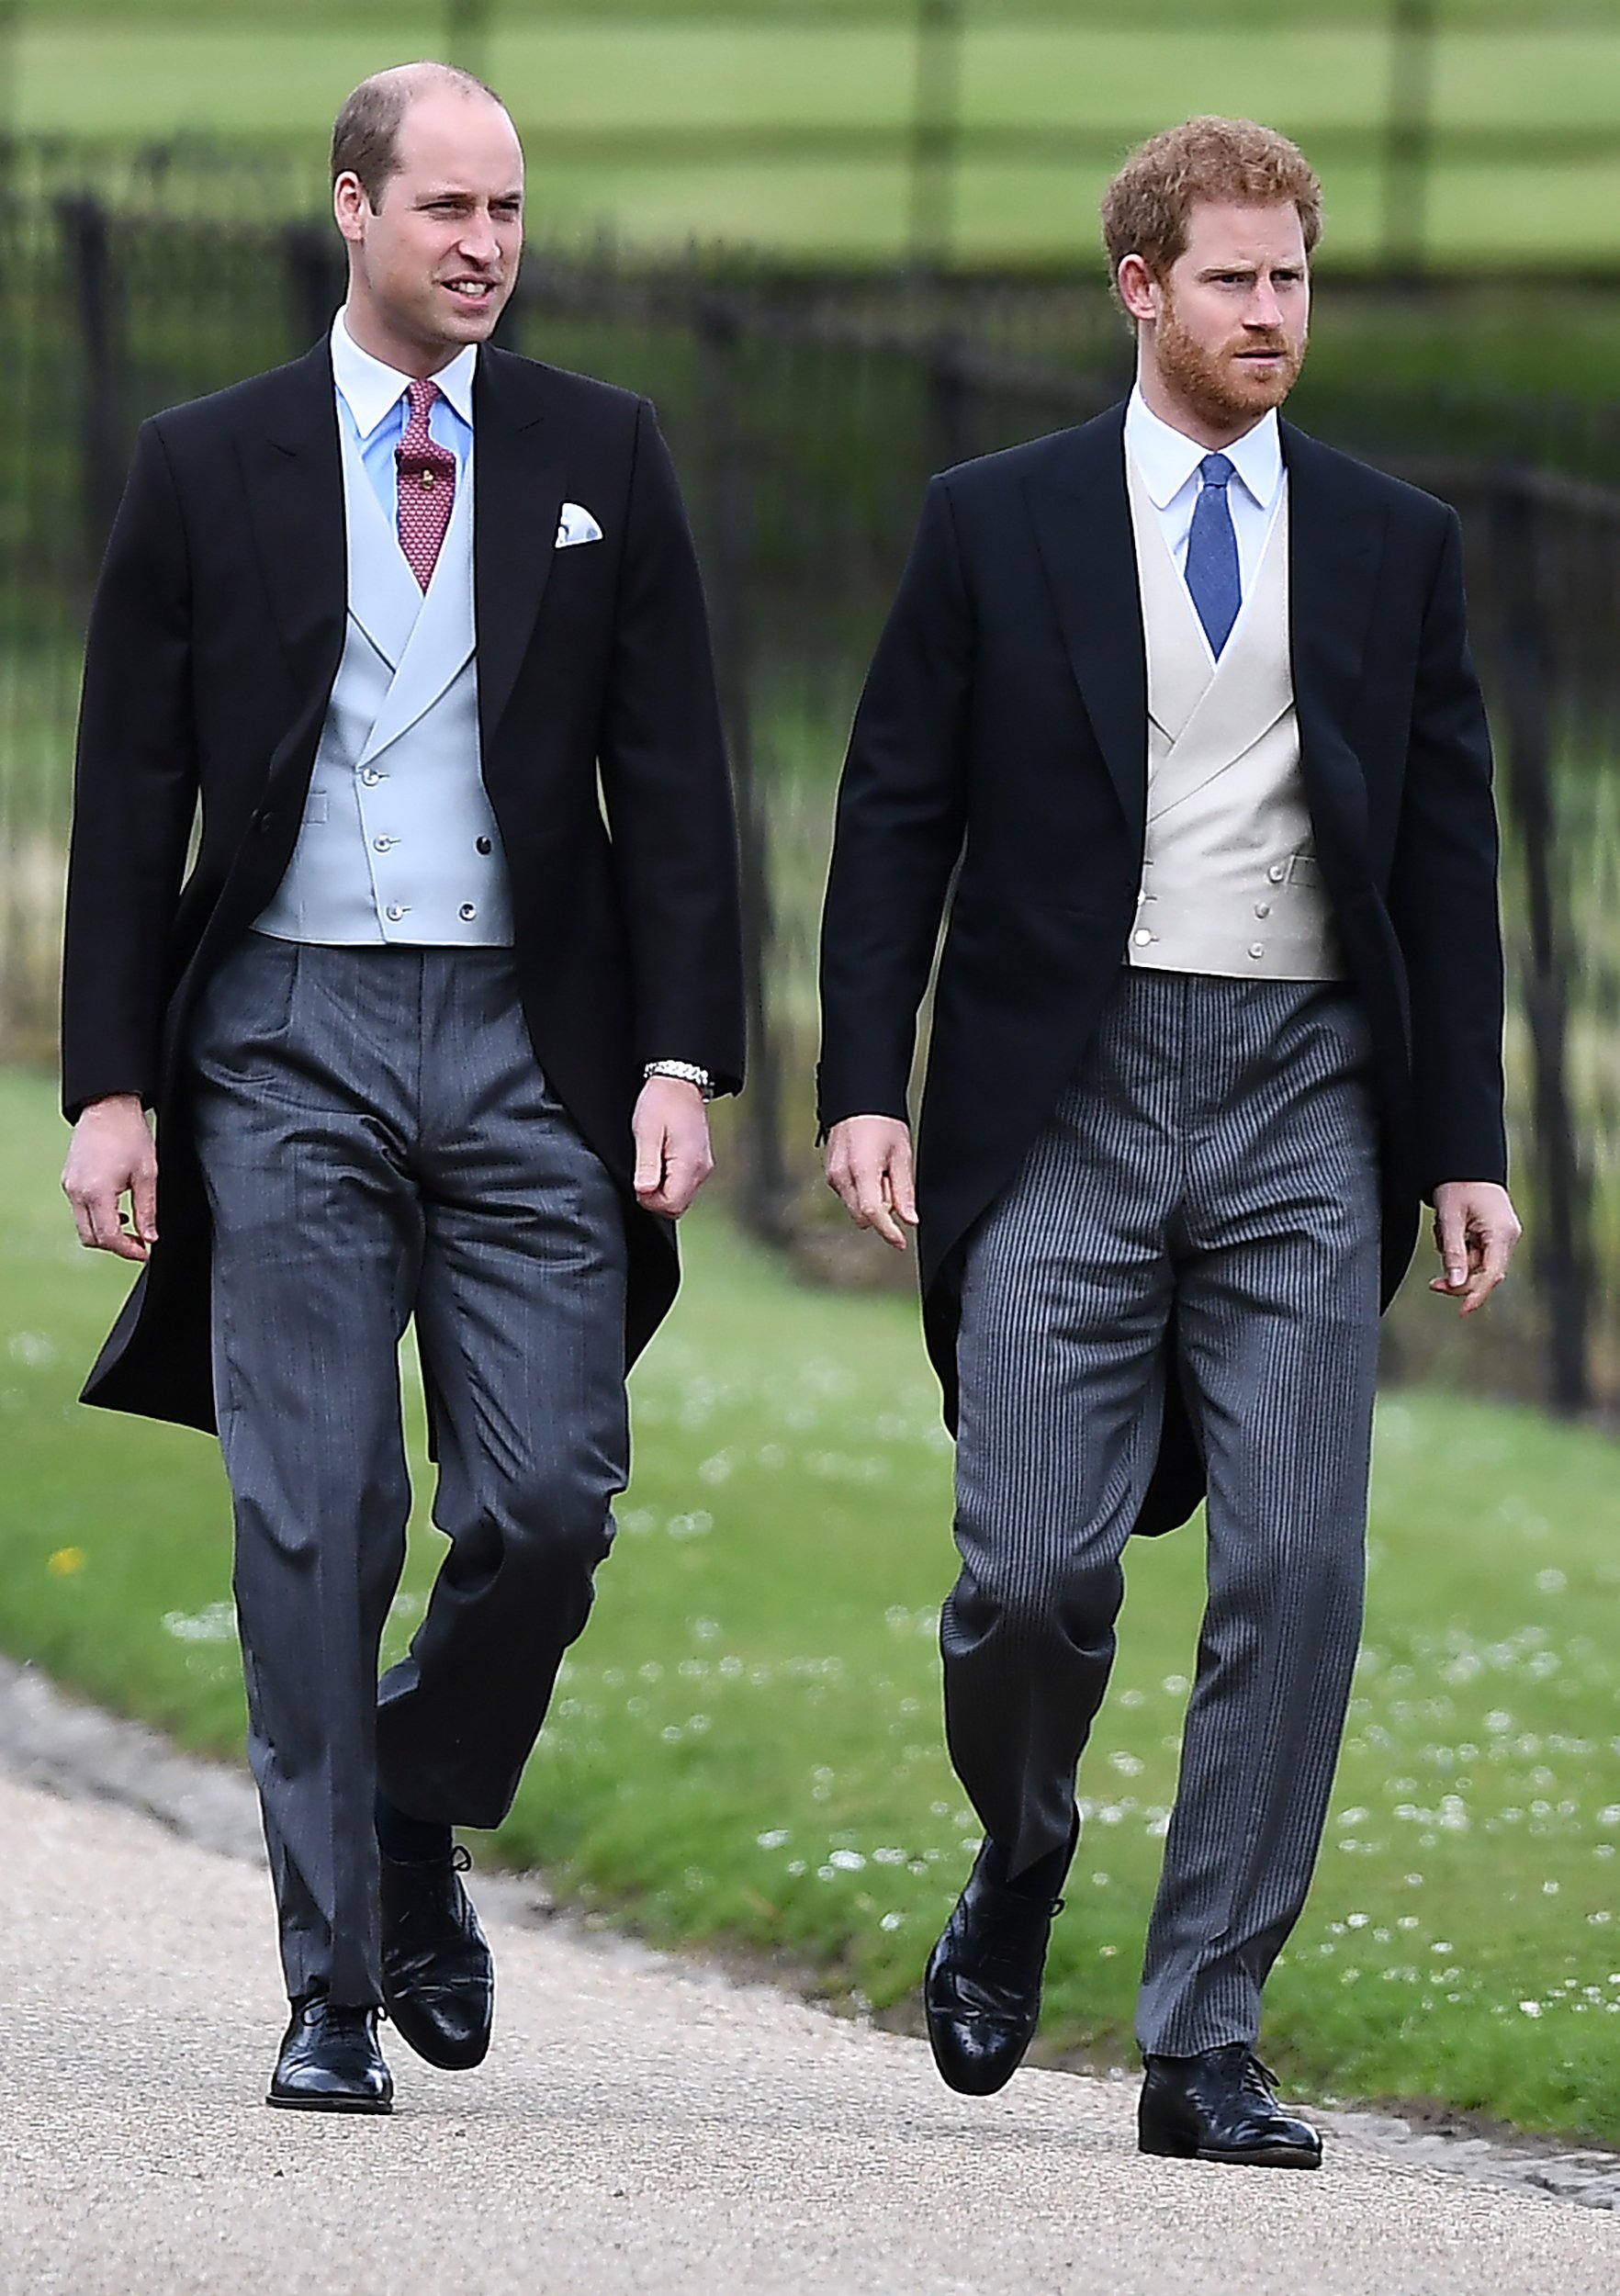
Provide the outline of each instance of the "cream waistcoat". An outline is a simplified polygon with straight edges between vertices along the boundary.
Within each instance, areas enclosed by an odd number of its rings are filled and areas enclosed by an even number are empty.
[[[298,838],[282,884],[253,929],[273,937],[326,944],[508,946],[512,939],[511,897],[504,855],[481,775],[475,643],[471,457],[458,482],[452,514],[427,592],[421,592],[344,422],[341,427],[348,568],[348,612],[343,651],[327,710]]]
[[[1284,491],[1259,568],[1218,665],[1136,465],[1126,458],[1147,655],[1149,696],[1147,826],[1142,885],[1127,957],[1133,965],[1220,976],[1304,980],[1342,978],[1344,967],[1325,887],[1321,877],[1300,769],[1300,741],[1292,682],[1288,614],[1288,501]]]

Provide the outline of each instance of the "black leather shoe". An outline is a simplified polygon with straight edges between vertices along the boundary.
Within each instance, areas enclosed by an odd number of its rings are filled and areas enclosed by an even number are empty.
[[[929,1960],[923,1985],[928,2033],[938,2070],[950,2088],[969,2095],[992,2095],[1007,2083],[1025,2054],[1039,2022],[1043,1971],[1052,1919],[1063,1905],[1055,1896],[1021,1893],[996,1878],[1002,1852],[986,1838],[960,1899]]]
[[[388,2114],[392,2110],[393,2084],[377,2042],[376,2008],[337,2006],[317,1992],[297,1998],[265,2099],[272,2106],[321,2111]]]
[[[385,2005],[402,2038],[426,2061],[444,2069],[470,2069],[487,2054],[492,2031],[494,1972],[490,1951],[459,1876],[470,1867],[470,1855],[459,1846],[448,1859],[411,1863],[380,1859],[381,1969]]]
[[[1139,2105],[1139,2143],[1142,2153],[1209,2161],[1312,2169],[1320,2167],[1322,2148],[1320,2134],[1311,2126],[1285,2113],[1274,2093],[1275,2077],[1241,2042],[1189,2057],[1146,2056],[1146,2078]]]

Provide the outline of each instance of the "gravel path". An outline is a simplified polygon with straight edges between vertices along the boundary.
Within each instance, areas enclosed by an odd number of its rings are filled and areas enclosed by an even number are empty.
[[[0,1675],[0,2282],[5,2296],[241,2296],[259,2280],[276,2296],[619,2296],[620,2291],[885,2296],[1108,2290],[1111,2296],[1363,2295],[1611,2296],[1620,2283],[1620,2215],[1522,2189],[1524,2159],[1493,2146],[1462,2177],[1396,2124],[1344,2115],[1320,2175],[1249,2172],[1142,2160],[1132,2148],[1134,2084],[1029,2071],[987,2103],[957,2099],[939,2085],[922,2045],[534,1915],[534,1889],[488,1877],[479,1885],[501,1976],[496,2045],[479,2074],[433,2072],[389,2035],[399,2104],[392,2121],[338,2121],[266,2111],[259,2101],[282,2019],[264,1871],[250,1860],[251,1812],[238,1777],[187,1762],[11,1670]]]

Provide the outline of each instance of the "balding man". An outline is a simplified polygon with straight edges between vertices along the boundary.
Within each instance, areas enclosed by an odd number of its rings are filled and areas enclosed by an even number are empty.
[[[332,171],[350,287],[329,338],[301,360],[145,425],[91,617],[64,965],[64,1107],[75,1128],[63,1182],[84,1244],[143,1263],[135,1290],[85,1389],[87,1401],[219,1430],[231,1484],[250,1724],[293,2011],[267,2100],[309,2110],[388,2111],[393,2088],[376,2035],[378,2006],[430,2063],[469,2067],[489,2046],[494,1979],[450,1829],[501,1822],[542,1722],[564,1649],[583,1627],[628,1463],[624,1371],[674,1296],[674,1223],[711,1168],[704,1100],[741,1083],[742,1009],[733,827],[699,578],[675,480],[650,408],[634,396],[489,347],[516,276],[523,234],[523,152],[501,102],[467,74],[418,63],[364,83],[336,121]],[[439,1462],[433,1516],[450,1547],[408,1656],[377,1684],[380,1638],[400,1573],[409,1509],[397,1350],[414,1322]]]

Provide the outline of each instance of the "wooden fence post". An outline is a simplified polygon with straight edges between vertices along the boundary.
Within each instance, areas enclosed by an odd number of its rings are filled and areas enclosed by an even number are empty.
[[[1490,529],[1500,607],[1498,658],[1506,744],[1506,808],[1517,841],[1524,884],[1527,936],[1521,961],[1522,993],[1532,1058],[1533,1160],[1536,1191],[1529,1257],[1547,1322],[1550,1404],[1559,1412],[1580,1414],[1592,1403],[1590,1345],[1592,1235],[1590,1188],[1581,1165],[1569,1078],[1568,1035],[1571,950],[1553,783],[1551,677],[1546,589],[1538,569],[1539,520],[1531,487],[1524,478],[1508,475],[1492,489]]]
[[[112,250],[107,210],[96,198],[85,196],[62,199],[56,208],[70,277],[70,298],[79,352],[80,392],[78,411],[84,567],[92,578],[99,564],[123,490],[127,455],[123,418],[123,303]]]
[[[792,1197],[782,1144],[782,1084],[781,1050],[771,1007],[770,972],[773,942],[768,833],[758,781],[753,714],[753,525],[745,449],[737,421],[738,316],[724,298],[704,295],[694,310],[703,446],[704,569],[713,626],[717,678],[735,790],[740,854],[743,940],[747,977],[749,1075],[739,1116],[742,1159],[741,1205],[745,1224],[764,1241],[780,1245],[791,1238]]]

